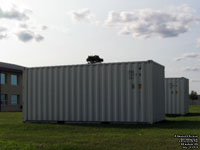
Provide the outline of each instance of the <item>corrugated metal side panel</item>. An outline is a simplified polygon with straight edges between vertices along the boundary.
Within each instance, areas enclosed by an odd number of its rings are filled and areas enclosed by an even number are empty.
[[[180,89],[181,93],[180,92],[180,99],[177,98],[179,96],[175,97],[178,99],[176,101],[176,105],[179,105],[180,107],[179,112],[178,110],[174,112],[176,113],[174,114],[184,114],[185,110],[184,112],[185,108],[185,100],[186,102],[185,97],[185,93],[184,93],[186,88],[186,84],[185,84],[184,80],[180,80],[182,79],[178,80],[176,79],[178,83],[178,87],[180,87],[176,89]],[[179,95],[179,94],[175,94],[178,95]]]
[[[169,107],[171,104],[171,102],[169,98],[169,90],[167,86],[168,82],[167,81],[169,80],[165,79],[165,113],[168,113],[169,111]]]
[[[189,86],[188,79],[182,78],[166,78],[165,81],[165,113],[168,114],[172,114],[183,115],[188,113],[189,109],[189,98],[188,100],[189,92]]]
[[[184,108],[184,114],[190,113],[189,112],[189,80],[187,79],[185,79],[185,88],[186,86],[185,90],[184,94],[186,94],[184,96],[186,100],[185,101],[185,108],[184,106],[185,110]]]
[[[152,86],[153,94],[153,115],[154,113],[153,118],[154,116],[153,121],[155,122],[160,121],[165,119],[165,95],[164,97],[165,93],[164,88],[165,88],[164,81],[164,67],[162,66],[156,65],[158,64],[153,64],[153,76],[152,74],[153,80],[152,79],[153,88]]]
[[[28,119],[28,115],[27,117],[28,113],[28,109],[27,105],[28,107],[27,101],[28,103],[27,99],[27,95],[28,97],[27,92],[28,92],[27,89],[28,80],[27,79],[27,70],[25,70],[23,72],[23,80],[24,78],[23,83],[23,101],[24,99],[23,103],[23,107],[24,105],[23,110],[23,121],[29,120]],[[26,71],[26,73],[24,72]],[[27,82],[24,82],[25,81]]]
[[[149,62],[135,63],[120,63],[112,64],[71,66],[34,68],[26,69],[25,73],[26,75],[24,79],[25,92],[24,99],[26,101],[24,107],[24,120],[27,121],[99,121],[135,122],[146,122],[151,123],[165,119],[160,113],[152,109],[154,104],[155,106],[157,101],[160,104],[154,108],[159,109],[161,106],[160,96],[157,96],[156,93],[162,95],[162,90],[161,85],[163,80],[162,76],[164,72],[163,68],[158,65],[154,65],[154,71],[153,69],[153,62]],[[156,78],[156,84],[155,86],[151,79]],[[157,87],[153,94],[153,86]],[[153,71],[157,72],[153,77]],[[154,116],[159,115],[158,118]],[[161,73],[161,75],[156,75]]]

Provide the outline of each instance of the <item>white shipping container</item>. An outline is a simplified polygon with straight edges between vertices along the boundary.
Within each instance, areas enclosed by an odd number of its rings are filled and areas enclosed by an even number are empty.
[[[59,121],[70,122],[131,122],[152,123],[164,120],[165,116],[164,107],[165,109],[164,92],[164,67],[152,61],[144,61],[140,62],[107,63],[99,64],[89,64],[81,65],[61,66],[26,68],[24,72],[24,98],[23,117],[24,121],[49,122],[55,122]]]
[[[189,111],[189,80],[185,78],[181,77],[183,78],[166,78],[165,81],[165,113],[171,115],[184,115],[188,113]]]

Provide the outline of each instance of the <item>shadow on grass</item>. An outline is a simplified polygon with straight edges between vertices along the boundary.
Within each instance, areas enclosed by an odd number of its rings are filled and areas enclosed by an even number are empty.
[[[189,113],[185,115],[186,117],[189,116],[187,117],[194,116],[200,116],[200,113]]]
[[[137,129],[151,129],[155,128],[164,129],[199,129],[200,127],[200,121],[185,121],[187,120],[173,121],[166,120],[164,121],[153,124],[71,124],[69,125],[77,126],[93,128],[113,128],[130,129],[130,128]]]
[[[63,126],[67,125],[66,126],[76,127],[101,128],[110,128],[129,129],[169,129],[200,129],[200,119],[196,121],[194,119],[192,120],[191,121],[189,117],[197,116],[197,118],[200,117],[200,113],[190,113],[184,116],[177,116],[170,118],[165,118],[168,119],[157,123],[151,124],[143,124],[139,123],[139,124],[134,123],[136,124],[128,123],[130,124],[124,123],[112,123],[106,122],[102,123],[92,122],[94,123],[78,122],[59,122],[62,124],[59,124],[59,125]],[[50,124],[48,123],[36,123],[38,122],[33,123],[29,122],[30,123],[23,124],[28,127],[31,123],[31,125],[38,124]],[[48,127],[49,128],[57,128],[54,125],[58,125],[55,122],[55,124]],[[42,125],[40,128],[44,127],[44,128],[46,127]],[[35,126],[36,129],[39,127]],[[176,117],[178,118],[175,118]]]
[[[171,129],[199,129],[200,127],[200,121],[196,121],[178,120],[179,121],[175,120],[165,120],[165,121],[157,123],[156,123],[154,127],[156,128]]]
[[[200,118],[200,113],[189,113],[185,115],[180,115],[168,114],[165,116],[170,117],[182,117],[180,116],[185,117],[199,116]]]
[[[89,124],[73,123],[70,125],[79,126],[89,127],[100,128],[125,128],[123,129],[130,128],[136,128],[134,129],[141,128],[139,129],[144,128],[151,129],[155,128],[166,129],[200,129],[200,122],[198,119],[197,121],[193,120],[165,120],[163,121],[152,124],[134,124],[112,123],[108,123],[106,122],[102,124]],[[199,116],[200,118],[200,113],[188,113],[187,115],[183,116],[174,116],[172,117],[177,117],[177,119],[180,117],[186,117],[186,119],[189,117],[195,116]]]

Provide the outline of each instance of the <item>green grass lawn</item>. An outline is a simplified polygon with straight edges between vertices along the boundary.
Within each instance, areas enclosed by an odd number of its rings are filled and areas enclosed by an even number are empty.
[[[8,113],[0,112],[0,150],[44,150],[89,150],[157,150],[178,150],[182,148],[178,142],[179,139],[174,137],[175,134],[182,135],[196,135],[200,136],[200,105],[198,106],[190,106],[190,114],[186,116],[172,117],[166,117],[166,121],[159,123],[151,125],[109,125],[110,124],[82,125],[50,124],[28,123],[22,123],[22,113]]]

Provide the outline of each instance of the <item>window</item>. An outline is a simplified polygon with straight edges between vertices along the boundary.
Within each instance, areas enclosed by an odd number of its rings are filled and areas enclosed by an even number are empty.
[[[6,77],[5,73],[1,73],[0,75],[1,77],[1,81],[0,79],[1,84],[5,84],[6,82]]]
[[[17,85],[18,81],[17,79],[17,75],[11,75],[11,85]]]
[[[1,94],[1,105],[7,105],[7,94]]]
[[[14,94],[12,95],[11,96],[11,105],[15,105],[19,104],[19,95]]]

